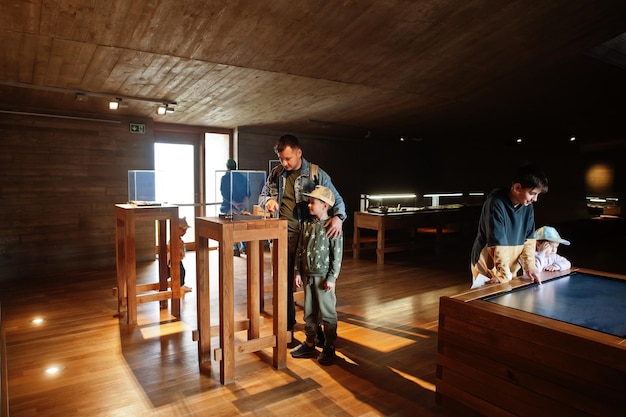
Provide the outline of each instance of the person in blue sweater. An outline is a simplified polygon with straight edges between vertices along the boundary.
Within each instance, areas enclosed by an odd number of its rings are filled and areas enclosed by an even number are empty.
[[[548,178],[536,165],[528,164],[519,167],[516,171],[510,187],[497,189],[491,192],[484,203],[479,221],[477,234],[471,252],[471,269],[473,280],[481,279],[491,283],[507,282],[516,276],[522,265],[527,276],[535,282],[540,283],[539,272],[535,265],[535,253],[536,245],[534,212],[533,203],[537,201],[539,195],[548,191]]]

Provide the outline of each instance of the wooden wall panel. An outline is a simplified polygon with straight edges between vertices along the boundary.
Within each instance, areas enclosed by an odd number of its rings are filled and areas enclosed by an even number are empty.
[[[52,274],[115,265],[113,204],[127,200],[127,170],[132,169],[150,169],[153,165],[154,126],[151,119],[96,116],[91,119],[31,116],[24,114],[0,113],[0,214],[3,220],[0,230],[0,280],[26,277],[32,274]],[[435,191],[488,191],[499,185],[506,185],[513,166],[523,159],[535,160],[547,169],[551,183],[550,193],[541,197],[536,209],[537,224],[555,224],[578,216],[584,208],[582,173],[573,167],[581,162],[573,150],[563,154],[564,158],[553,158],[555,152],[540,152],[537,148],[521,149],[493,145],[489,150],[489,163],[485,162],[486,145],[450,142],[449,147],[428,142],[392,143],[370,139],[361,141],[296,134],[301,140],[305,158],[318,164],[329,173],[347,204],[348,218],[343,230],[352,231],[352,213],[358,209],[360,193],[412,191],[423,193]],[[282,133],[241,128],[237,132],[239,168],[267,170],[269,159],[276,159],[272,146]],[[138,238],[138,259],[153,256],[152,225],[141,223]],[[146,135],[130,134],[128,125],[129,121],[146,123]]]
[[[113,120],[87,120],[14,114],[0,114],[0,126],[2,137],[0,144],[0,210],[3,221],[0,230],[0,260],[2,267],[2,279],[26,279],[31,275],[43,275],[115,265],[115,237],[114,204],[127,201],[127,170],[132,169],[151,169],[153,165],[153,132],[151,119],[131,120],[146,125],[147,134],[130,134],[129,120],[121,118]],[[154,258],[154,225],[141,223],[138,232],[137,259]]]
[[[498,132],[490,132],[487,140],[483,136],[442,137],[440,141],[421,140],[392,140],[382,141],[376,138],[358,140],[332,138],[296,134],[300,140],[305,158],[318,164],[331,175],[333,182],[345,199],[350,217],[343,230],[351,230],[353,212],[359,209],[360,194],[397,193],[415,192],[419,195],[436,192],[470,192],[481,191],[486,194],[495,188],[509,186],[516,166],[532,161],[545,170],[550,182],[549,193],[541,195],[535,207],[535,216],[538,227],[545,224],[557,224],[587,217],[586,211],[582,173],[577,169],[582,159],[577,146],[553,146],[548,143],[519,147],[511,146],[506,139],[496,140]],[[286,132],[274,132],[242,127],[237,133],[239,166],[243,169],[268,169],[268,160],[276,158],[273,147],[278,137]]]

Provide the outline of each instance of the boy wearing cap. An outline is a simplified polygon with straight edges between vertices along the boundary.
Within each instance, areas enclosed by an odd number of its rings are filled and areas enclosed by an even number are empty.
[[[321,321],[325,338],[322,352],[318,357],[318,362],[323,365],[328,365],[332,363],[335,357],[335,343],[337,336],[337,321],[335,283],[340,270],[343,251],[343,233],[333,237],[328,237],[325,225],[329,218],[328,213],[335,203],[334,193],[327,187],[317,185],[311,193],[302,193],[309,198],[308,209],[313,218],[304,222],[299,238],[296,253],[294,270],[296,287],[300,288],[304,284],[305,297],[304,302],[304,315],[306,340],[291,352],[292,358],[309,357],[317,353],[315,345],[318,325]]]
[[[537,230],[535,236],[537,240],[536,244],[535,263],[537,270],[542,271],[557,271],[566,270],[571,268],[571,262],[567,259],[557,253],[559,244],[570,245],[569,241],[562,238],[559,234],[556,229],[550,226],[544,226]]]
[[[182,238],[188,230],[189,226],[186,220],[186,216],[179,219],[178,228],[178,238],[180,242],[179,249],[180,247],[180,290],[184,293],[192,291],[190,287],[185,285],[185,281],[186,271],[182,261],[185,256],[186,252],[186,245]],[[170,250],[171,246],[171,241],[169,241],[167,245],[167,257],[168,277],[172,278],[171,277],[171,272],[170,268],[171,260],[171,254]]]

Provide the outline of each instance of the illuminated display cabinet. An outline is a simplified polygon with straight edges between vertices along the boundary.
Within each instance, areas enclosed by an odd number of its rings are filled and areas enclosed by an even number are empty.
[[[484,199],[484,192],[470,192],[465,194],[460,192],[443,192],[441,193],[431,193],[425,194],[421,197],[415,193],[379,194],[361,194],[360,201],[360,212],[366,212],[383,214],[406,213],[427,209],[435,209],[458,208],[464,205],[480,205]]]

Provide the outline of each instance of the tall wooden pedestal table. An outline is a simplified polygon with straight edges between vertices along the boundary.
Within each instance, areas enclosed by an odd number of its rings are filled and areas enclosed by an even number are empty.
[[[196,221],[196,247],[198,330],[194,333],[198,343],[198,356],[200,372],[209,374],[211,367],[211,338],[209,264],[208,241],[212,239],[219,242],[219,325],[220,347],[215,350],[215,359],[220,361],[220,380],[222,384],[229,384],[235,381],[235,354],[256,352],[269,347],[273,348],[273,365],[277,370],[286,367],[287,334],[286,327],[287,278],[287,220],[273,219],[231,220],[214,217],[198,217]],[[272,264],[273,286],[273,334],[266,337],[260,337],[260,292],[263,288],[262,284],[260,263],[264,240],[273,240]],[[235,242],[247,242],[247,320],[235,322],[234,315],[234,259],[233,246]],[[235,341],[235,332],[247,329],[247,341]]]
[[[171,290],[168,289],[167,252],[167,222],[169,222],[169,228],[170,236],[178,237],[178,207],[169,205],[153,206],[139,206],[132,204],[115,204],[116,218],[116,253],[118,310],[119,314],[126,310],[126,324],[137,324],[137,304],[154,301],[166,302],[171,299],[171,314],[180,317],[180,239],[171,239]],[[136,280],[135,226],[137,221],[158,221],[159,233],[159,282],[137,285]]]

